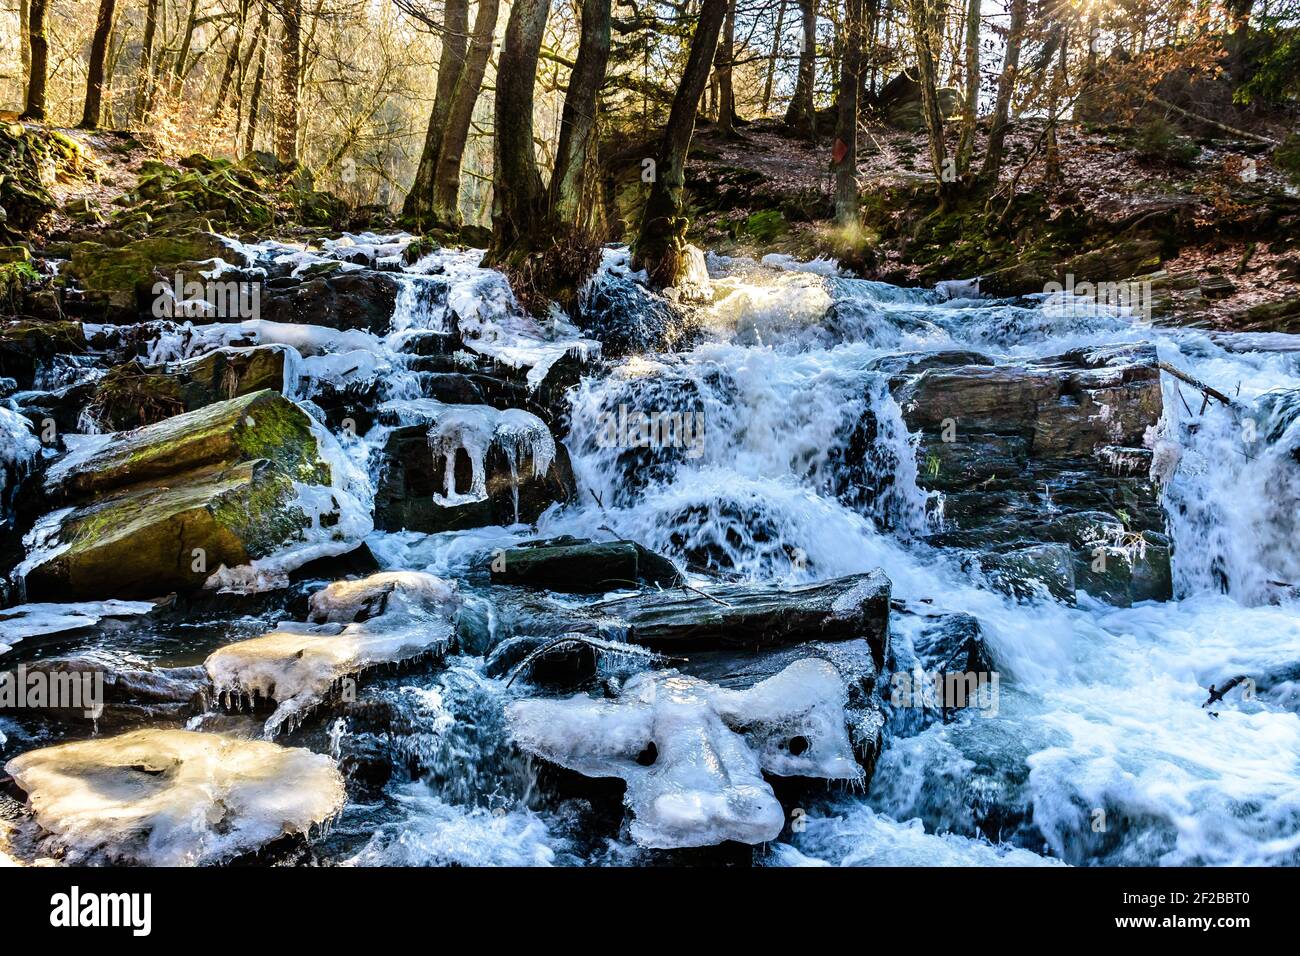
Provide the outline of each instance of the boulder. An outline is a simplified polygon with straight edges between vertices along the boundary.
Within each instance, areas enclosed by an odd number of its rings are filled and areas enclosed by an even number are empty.
[[[489,525],[504,525],[533,522],[552,504],[569,500],[576,490],[567,452],[541,418],[520,409],[499,410],[485,405],[457,405],[425,400],[404,405],[399,417],[406,423],[393,427],[384,446],[375,501],[376,526],[383,530],[410,530],[430,533]]]
[[[335,477],[321,455],[314,425],[296,405],[273,392],[261,391],[90,443],[59,460],[45,476],[50,497],[69,506],[40,520],[29,536],[31,551],[19,571],[29,600],[145,597],[201,587],[217,569],[242,567],[302,540],[308,529],[328,540],[344,505],[330,486]],[[303,488],[320,487],[321,501],[308,512]],[[302,560],[320,555],[304,552]]]
[[[87,352],[87,342],[81,323],[73,320],[51,321],[24,318],[0,324],[0,378],[13,378],[21,389],[32,389],[43,371],[51,366],[56,355],[81,354]]]
[[[994,580],[1022,597],[1036,580],[1061,599],[1078,587],[1114,603],[1170,598],[1169,549],[1160,497],[1150,474],[1154,436],[1162,413],[1161,381],[1154,346],[1137,345],[1081,350],[1035,361],[1004,364],[971,361],[964,353],[940,353],[912,372],[895,368],[891,385],[910,431],[918,434],[918,485],[934,494],[930,543],[968,549]],[[1066,569],[1062,550],[1071,554],[1072,572]]]
[[[685,583],[683,577],[671,561],[631,541],[595,542],[585,539],[562,538],[532,542],[493,554],[491,562],[492,580],[496,583],[517,584],[570,593],[595,593],[641,586],[673,588]]]
[[[105,311],[109,316],[130,320],[152,314],[155,298],[154,287],[159,281],[174,284],[176,275],[182,275],[185,281],[206,281],[215,262],[234,255],[228,241],[214,234],[192,229],[165,236],[151,236],[115,246],[94,242],[78,242],[73,247],[71,257],[61,271],[61,275],[83,294],[84,302],[93,309]]]
[[[264,390],[284,391],[286,350],[279,346],[259,346],[250,348],[220,348],[196,358],[163,366],[145,366],[134,360],[111,370],[97,384],[87,411],[103,431],[121,431],[151,424],[176,414],[199,409],[218,402]]]
[[[398,280],[382,272],[368,271],[345,271],[280,287],[268,286],[261,295],[259,318],[289,324],[307,324],[324,326],[339,330],[361,330],[382,336],[389,331],[400,286]]]
[[[693,649],[746,648],[757,650],[810,641],[832,642],[865,638],[871,648],[876,668],[883,669],[888,650],[890,582],[880,570],[793,588],[746,584],[718,584],[704,594],[690,591],[648,593],[594,605],[594,612],[624,623],[627,641],[669,654]]]

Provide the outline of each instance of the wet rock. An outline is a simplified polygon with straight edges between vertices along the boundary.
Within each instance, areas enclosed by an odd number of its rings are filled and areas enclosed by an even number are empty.
[[[412,530],[430,533],[489,525],[504,525],[535,521],[550,505],[571,499],[575,485],[567,453],[540,418],[517,408],[503,411],[484,405],[454,405],[425,401],[405,410],[404,417],[420,421],[393,428],[385,444],[375,502],[376,526],[383,530]]]
[[[262,391],[119,435],[61,459],[45,476],[52,495],[70,506],[41,520],[31,534],[32,553],[20,570],[29,600],[144,597],[197,588],[221,567],[236,568],[271,554],[300,537],[316,520],[325,535],[330,521],[337,522],[341,504],[328,487],[334,477],[321,456],[311,421],[297,406],[275,393]],[[318,486],[336,509],[309,516],[300,501],[303,487]]]
[[[859,781],[864,774],[854,758],[845,720],[846,690],[837,669],[824,660],[806,658],[795,661],[775,675],[744,690],[725,689],[671,670],[640,674],[628,681],[615,698],[602,700],[579,695],[566,700],[528,700],[511,703],[506,710],[511,735],[523,749],[547,761],[590,777],[621,777],[627,785],[624,801],[633,814],[631,835],[640,846],[658,849],[710,846],[729,841],[752,844],[774,840],[785,826],[785,813],[763,774]]]
[[[682,308],[651,292],[626,275],[607,271],[601,273],[588,284],[579,298],[575,316],[575,324],[601,343],[603,355],[613,358],[647,352],[665,352],[690,348],[699,336],[699,323]]]
[[[1015,364],[973,364],[961,353],[941,353],[916,375],[898,367],[890,383],[909,429],[920,434],[917,456],[919,487],[937,493],[933,544],[968,549],[1014,593],[1023,594],[1026,581],[1042,581],[1058,597],[1077,586],[1115,603],[1169,598],[1169,551],[1159,494],[1150,475],[1152,442],[1162,413],[1160,374],[1154,348],[1146,344],[1075,351],[1051,358]],[[1049,545],[1063,545],[1072,556],[1073,571],[1065,569],[1062,551]],[[954,365],[934,364],[947,355]],[[1123,555],[1122,568],[1108,559]]]
[[[49,322],[35,319],[19,319],[0,324],[0,377],[14,379],[19,388],[32,389],[43,370],[51,366],[56,355],[85,353],[88,349],[81,322],[70,320]]]
[[[862,638],[869,643],[877,668],[883,668],[888,649],[890,582],[879,570],[790,589],[764,585],[722,584],[711,586],[706,595],[685,591],[644,594],[596,605],[593,610],[625,623],[628,641],[664,652],[677,653],[695,648],[716,649],[725,647],[759,649],[809,641],[838,641]]]
[[[1084,283],[1120,282],[1158,270],[1161,264],[1161,244],[1158,240],[1137,238],[1121,241],[1056,262],[1041,258],[1022,259],[983,275],[980,280],[981,291],[986,294],[1001,297],[1025,295],[1047,291],[1048,286],[1055,283],[1058,288],[1072,277],[1075,284]]]
[[[248,348],[221,348],[194,359],[151,368],[133,361],[109,371],[96,385],[93,399],[89,404],[88,413],[104,431],[121,431],[154,423],[172,415],[195,410],[222,401],[264,390],[283,392],[286,350],[278,345]]]
[[[145,729],[110,738],[69,743],[26,753],[7,762],[5,770],[26,794],[33,817],[71,864],[129,863],[160,866],[216,864],[248,852],[286,835],[303,836],[341,811],[345,797],[344,781],[329,757],[265,742],[180,730]]]
[[[1074,603],[1076,586],[1073,555],[1070,548],[1063,544],[1044,544],[1013,549],[1005,552],[981,554],[977,560],[978,567],[994,586],[1018,598],[1030,598],[1039,595],[1045,590],[1053,599],[1067,603]]]
[[[494,554],[490,563],[493,582],[524,585],[571,593],[595,593],[644,585],[669,588],[681,586],[683,578],[671,561],[631,541],[595,542],[584,539],[564,538],[532,542]]]
[[[265,724],[266,735],[273,736],[283,727],[296,725],[345,681],[359,676],[372,668],[444,655],[450,647],[455,634],[452,619],[462,603],[455,585],[429,574],[408,571],[380,573],[360,580],[335,582],[311,597],[311,625],[283,625],[278,631],[223,647],[208,657],[204,665],[217,694],[225,703],[239,706],[244,702],[274,702],[276,708]]]
[[[141,238],[116,246],[95,242],[78,242],[73,247],[71,257],[60,272],[82,295],[81,299],[70,299],[69,306],[128,321],[153,314],[157,294],[154,290],[158,283],[174,284],[176,275],[182,275],[185,282],[206,282],[217,262],[236,255],[226,240],[215,234],[187,229],[170,235]]]
[[[97,733],[115,732],[148,723],[179,723],[205,709],[210,683],[202,667],[162,668],[134,665],[106,654],[92,653],[74,657],[48,659],[23,665],[0,676],[0,681],[9,680],[31,686],[35,683],[47,689],[38,707],[29,690],[24,696],[24,707],[65,722],[93,726]],[[0,695],[0,711],[4,710],[4,698]]]
[[[261,296],[260,318],[281,323],[318,325],[340,330],[361,330],[380,335],[388,333],[400,286],[398,280],[384,273],[368,271],[349,271],[308,280],[280,288],[268,287]]]
[[[528,681],[539,686],[558,689],[573,689],[594,678],[597,672],[597,653],[592,644],[581,640],[560,642],[554,638],[533,636],[520,636],[502,641],[490,654],[485,665],[487,675],[494,678],[506,677],[520,668],[520,675]]]

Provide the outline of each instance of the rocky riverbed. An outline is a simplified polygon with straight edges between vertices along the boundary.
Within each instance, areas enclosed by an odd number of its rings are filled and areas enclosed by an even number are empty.
[[[403,234],[249,241],[192,231],[166,248],[74,246],[43,261],[66,281],[0,325],[1,668],[48,694],[0,697],[0,853],[17,862],[432,864],[1296,864],[1300,641],[1294,525],[1300,486],[1300,371],[1293,336],[1210,333],[1064,292],[997,299],[968,282],[909,289],[842,275],[833,262],[705,256],[694,302],[650,293],[612,247],[573,316],[529,317],[475,250],[441,249]],[[1208,687],[1248,678],[1208,708]],[[84,688],[93,707],[52,693]]]

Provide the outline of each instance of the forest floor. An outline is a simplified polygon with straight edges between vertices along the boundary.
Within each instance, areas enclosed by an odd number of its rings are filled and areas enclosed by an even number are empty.
[[[1146,153],[1129,130],[1115,127],[1087,130],[1075,125],[1061,128],[1059,178],[1049,179],[1041,145],[1042,123],[1021,123],[1009,136],[1001,186],[1007,189],[1014,178],[1017,201],[1030,196],[1037,205],[1030,221],[1016,224],[1010,248],[1034,246],[1065,211],[1083,211],[1095,236],[1154,235],[1165,246],[1161,262],[1188,321],[1221,328],[1242,327],[1241,317],[1252,307],[1300,299],[1300,257],[1296,212],[1300,212],[1300,189],[1270,159],[1268,143],[1228,137],[1198,140],[1195,157],[1181,162]],[[746,255],[780,250],[802,258],[833,253],[831,135],[814,144],[789,136],[778,123],[759,120],[728,138],[709,125],[699,131],[688,176],[697,197],[711,197],[692,224],[696,243],[723,252]],[[931,260],[919,256],[912,240],[934,191],[926,134],[873,125],[864,128],[860,143],[859,180],[879,257],[870,276],[906,283],[923,283],[936,277]],[[940,278],[969,278],[1005,264],[1005,251],[991,251],[984,268]],[[753,205],[742,202],[739,189],[727,191],[728,181],[745,187]],[[764,212],[783,205],[783,221],[776,222]],[[1271,228],[1279,217],[1285,221],[1283,229]],[[1005,195],[991,204],[995,213]],[[1074,251],[1087,251],[1086,241]]]

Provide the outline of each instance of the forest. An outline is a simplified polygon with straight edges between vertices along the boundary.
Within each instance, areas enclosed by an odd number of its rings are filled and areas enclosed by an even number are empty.
[[[249,867],[728,867],[934,867],[1042,868],[1043,914],[1075,913],[1069,867],[1296,867],[1300,854],[1300,0],[5,0],[0,2],[0,865],[23,873],[82,866]],[[1008,884],[965,881],[952,895],[982,914]],[[1234,892],[1213,917],[1255,913]]]

